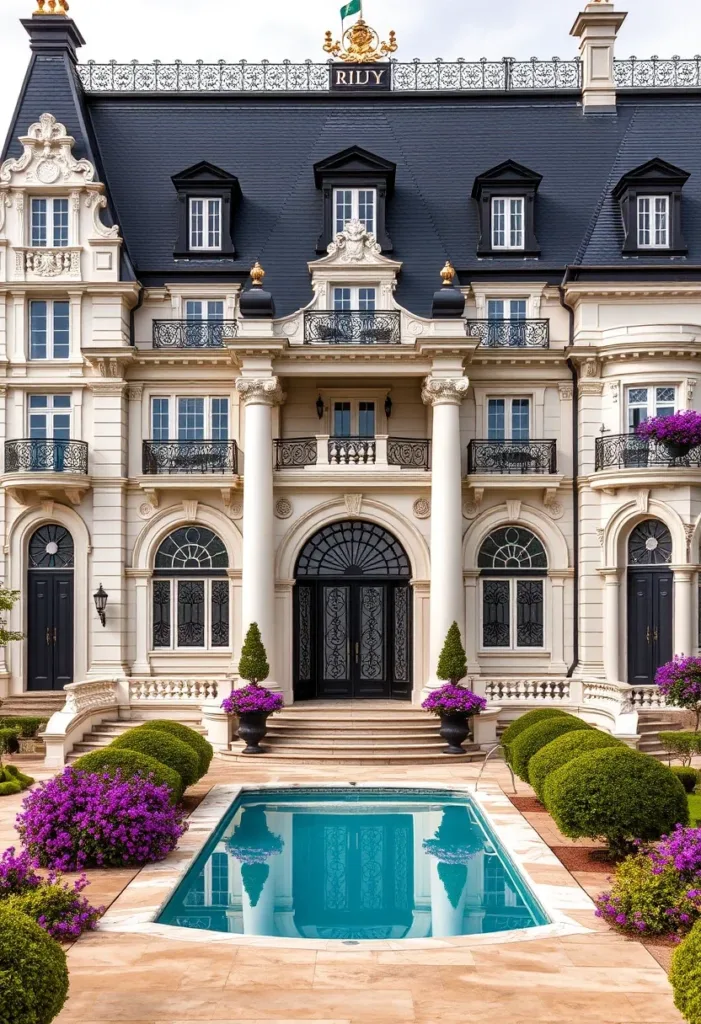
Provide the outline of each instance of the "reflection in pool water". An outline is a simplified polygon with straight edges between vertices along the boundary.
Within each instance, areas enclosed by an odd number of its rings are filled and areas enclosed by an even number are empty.
[[[231,933],[318,939],[392,939],[454,936],[532,927],[548,920],[471,800],[461,796],[417,790],[290,790],[246,792],[233,806],[160,915],[160,923]]]

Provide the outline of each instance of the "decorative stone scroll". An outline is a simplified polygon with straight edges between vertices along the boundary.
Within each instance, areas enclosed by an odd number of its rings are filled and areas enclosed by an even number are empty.
[[[422,399],[425,404],[433,406],[439,404],[460,404],[466,396],[469,388],[469,381],[467,377],[447,378],[427,377],[424,381],[422,391]]]
[[[66,128],[51,113],[43,113],[39,120],[31,125],[26,136],[20,138],[23,148],[23,156],[6,160],[0,168],[0,184],[12,184],[15,175],[22,175],[26,184],[54,185],[73,184],[87,185],[95,180],[95,168],[87,159],[75,160],[72,150],[76,140],[68,135]]]

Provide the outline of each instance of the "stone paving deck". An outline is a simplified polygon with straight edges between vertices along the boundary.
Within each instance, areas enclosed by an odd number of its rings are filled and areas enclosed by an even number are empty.
[[[298,948],[237,944],[174,941],[156,936],[100,931],[86,935],[67,950],[71,979],[70,998],[55,1024],[325,1024],[568,1024],[681,1024],[664,970],[641,944],[613,933],[588,911],[574,911],[570,915],[593,933],[471,947],[449,939],[441,949],[409,949],[395,942],[390,949]],[[465,765],[384,767],[362,766],[267,767],[263,761],[235,765],[215,760],[208,776],[189,795],[203,798],[214,784],[359,781],[401,782],[422,785],[468,783],[476,778],[479,767]],[[92,902],[111,904],[120,897],[139,871],[90,871]],[[17,844],[13,823],[22,798],[10,797],[0,800],[0,848]],[[525,817],[551,846],[571,845],[554,828],[547,814],[526,811]],[[576,871],[572,877],[593,896],[603,888],[605,875]],[[490,766],[484,776],[510,793],[511,782],[503,765]],[[537,881],[548,884],[548,867],[543,865]],[[519,795],[532,795],[528,787],[518,784]],[[37,767],[30,772],[39,778],[47,774]]]

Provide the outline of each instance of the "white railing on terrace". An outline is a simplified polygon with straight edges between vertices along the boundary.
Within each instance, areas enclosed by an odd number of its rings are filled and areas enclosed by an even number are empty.
[[[542,680],[506,678],[487,680],[485,688],[486,697],[491,704],[507,705],[511,702],[518,703],[526,702],[541,703],[557,703],[570,702],[570,679],[546,679]]]
[[[149,701],[169,703],[186,703],[198,705],[206,701],[216,699],[218,694],[218,681],[214,679],[169,679],[154,677],[134,678],[129,679],[129,694],[130,702],[137,703]]]
[[[174,93],[227,92],[235,93],[330,92],[329,66],[334,62],[315,63],[310,60],[299,62],[228,63],[223,60],[211,65],[202,61],[142,64],[135,60],[124,65],[114,61],[102,65],[91,61],[77,68],[85,92],[91,93],[158,92]],[[392,70],[391,87],[394,92],[578,90],[583,82],[580,58],[518,61],[510,57],[491,62],[484,58],[478,61],[463,60],[423,62],[418,59],[408,62],[390,61]],[[648,59],[629,58],[614,60],[614,79],[619,89],[701,88],[701,57],[664,59],[654,56]]]

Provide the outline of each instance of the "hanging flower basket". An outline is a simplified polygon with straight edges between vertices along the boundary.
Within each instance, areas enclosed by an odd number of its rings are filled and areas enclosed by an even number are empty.
[[[462,745],[469,735],[470,729],[470,719],[486,709],[487,701],[467,688],[454,683],[449,683],[430,694],[422,704],[423,709],[441,717],[440,735],[448,744],[443,753],[451,755],[463,755],[465,751]]]
[[[656,417],[645,421],[636,427],[636,436],[643,438],[656,441],[664,445],[672,458],[682,458],[687,456],[692,449],[701,445],[701,414],[694,411],[688,410],[665,417]]]
[[[267,720],[270,715],[282,710],[284,703],[282,695],[271,691],[264,687],[252,683],[234,691],[222,702],[221,708],[228,714],[238,716],[239,721],[238,733],[246,743],[243,754],[256,755],[265,753],[260,743],[267,731]]]

